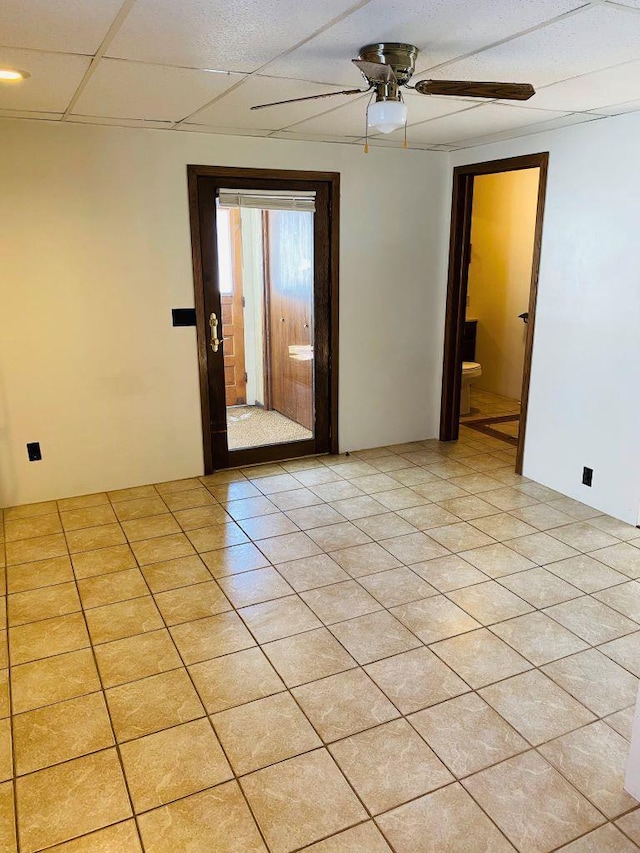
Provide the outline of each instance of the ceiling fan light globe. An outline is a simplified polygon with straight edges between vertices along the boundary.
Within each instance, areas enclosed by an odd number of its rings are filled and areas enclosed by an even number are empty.
[[[407,105],[400,101],[390,100],[382,100],[374,103],[369,106],[367,119],[369,129],[376,130],[386,134],[390,133],[404,126],[407,120]]]

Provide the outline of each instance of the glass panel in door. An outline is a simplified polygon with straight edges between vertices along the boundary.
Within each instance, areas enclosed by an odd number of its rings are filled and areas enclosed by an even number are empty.
[[[219,282],[221,297],[228,446],[230,451],[268,445],[310,440],[314,435],[314,214],[312,210],[268,209],[252,206],[221,207],[217,215]]]

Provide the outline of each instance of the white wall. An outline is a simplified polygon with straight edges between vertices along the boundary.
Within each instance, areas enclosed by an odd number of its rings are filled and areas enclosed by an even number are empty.
[[[528,310],[530,292],[539,180],[539,168],[479,176],[474,180],[471,234],[471,263],[469,267],[467,316],[477,319],[476,361],[482,365],[482,377],[474,382],[474,386],[518,401],[521,395],[526,337],[526,327],[518,315]]]
[[[171,327],[171,308],[194,305],[186,176],[186,163],[340,171],[342,176],[340,312],[340,446],[344,450],[435,436],[439,405],[445,278],[447,155],[373,148],[366,157],[359,147],[149,130],[10,120],[0,122],[0,258],[0,506],[199,474],[203,469],[195,329]],[[40,440],[44,459],[36,464],[27,462],[25,443]]]
[[[456,152],[453,164],[471,163],[542,151],[550,151],[549,169],[524,466],[525,475],[633,524],[638,524],[640,504],[640,240],[638,236],[640,192],[640,172],[637,167],[640,142],[640,114],[636,113],[542,134]],[[593,488],[580,485],[584,465],[594,469]]]

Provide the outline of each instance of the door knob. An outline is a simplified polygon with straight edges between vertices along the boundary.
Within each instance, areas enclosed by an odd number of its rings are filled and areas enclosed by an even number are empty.
[[[525,312],[517,316],[520,319],[522,319],[524,324],[528,324],[529,318],[529,312]]]
[[[214,353],[217,353],[222,340],[217,338],[218,324],[218,319],[215,313],[211,313],[209,321],[210,325],[211,333],[210,342],[211,348]]]

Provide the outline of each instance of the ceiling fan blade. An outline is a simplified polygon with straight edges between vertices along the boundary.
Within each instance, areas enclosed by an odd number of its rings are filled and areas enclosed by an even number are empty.
[[[383,63],[373,62],[357,59],[352,59],[353,64],[355,64],[369,81],[375,83],[397,83],[397,78],[391,66]]]
[[[348,89],[350,90],[335,91],[314,95],[263,104],[259,105],[255,105],[250,108],[252,110],[257,110],[275,106],[326,98],[338,95],[364,94],[369,90],[355,89]]]
[[[535,90],[531,84],[525,83],[480,82],[466,81],[427,80],[416,82],[415,90],[422,94],[495,99],[516,100],[527,100],[535,94]]]

